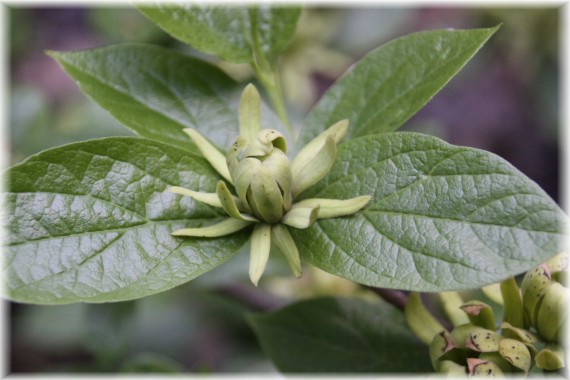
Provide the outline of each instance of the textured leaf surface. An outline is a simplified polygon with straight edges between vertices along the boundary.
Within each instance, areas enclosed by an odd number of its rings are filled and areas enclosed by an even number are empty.
[[[327,177],[303,194],[303,198],[349,198],[362,195],[371,195],[372,199],[365,208],[353,216],[320,220],[307,230],[292,230],[302,257],[310,263],[328,272],[367,285],[423,291],[436,291],[473,288],[504,279],[532,268],[563,250],[563,231],[567,220],[563,212],[536,184],[498,156],[481,150],[450,145],[436,138],[421,134],[392,132],[358,138],[341,145],[334,165]]]
[[[328,373],[400,372],[427,372],[431,370],[427,349],[408,329],[401,313],[388,304],[374,305],[358,299],[325,298],[299,302],[274,312],[251,315],[250,322],[265,352],[272,360],[278,369],[283,372]]]
[[[202,6],[190,4],[174,4],[160,3],[155,6],[139,6],[138,9],[147,17],[173,36],[178,39],[201,51],[214,54],[227,61],[236,62],[253,62],[255,50],[259,49],[266,59],[273,60],[282,51],[293,36],[300,13],[300,9],[295,7],[272,7],[266,4],[255,8],[239,7],[234,5]]]
[[[222,220],[220,210],[165,191],[168,185],[178,185],[201,191],[214,191],[218,176],[204,159],[198,155],[172,146],[144,139],[124,137],[95,140],[68,145],[43,152],[6,171],[8,191],[3,194],[6,241],[3,279],[8,297],[17,301],[46,304],[67,303],[80,301],[95,302],[117,301],[136,298],[162,291],[186,282],[212,269],[228,259],[246,242],[246,232],[218,239],[190,239],[173,237],[169,233],[180,228],[204,226]]]
[[[77,83],[80,89],[113,115],[116,119],[141,136],[186,148],[192,145],[189,138],[181,129],[185,128],[194,128],[209,138],[221,148],[226,149],[238,132],[238,121],[237,104],[240,88],[234,81],[218,69],[204,62],[172,50],[143,44],[125,44],[76,52],[50,52],[50,54]]]
[[[300,138],[301,143],[305,143],[334,123],[343,119],[349,119],[350,123],[347,139],[373,133],[390,132],[397,129],[421,108],[465,65],[495,31],[496,27],[489,29],[457,30],[440,30],[414,33],[394,40],[370,52],[350,69],[334,84],[329,88],[306,118]]]

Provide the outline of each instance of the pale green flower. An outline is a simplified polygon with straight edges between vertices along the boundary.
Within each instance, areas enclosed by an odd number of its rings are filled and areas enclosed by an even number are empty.
[[[287,147],[283,135],[274,129],[260,129],[260,97],[255,87],[250,84],[245,89],[240,99],[239,122],[240,133],[229,148],[225,158],[205,137],[190,128],[184,130],[192,139],[202,154],[236,191],[233,195],[224,181],[218,181],[215,193],[203,193],[175,186],[169,187],[168,191],[186,196],[215,207],[223,207],[229,218],[217,224],[200,228],[187,228],[173,232],[174,236],[216,237],[230,234],[254,224],[251,243],[249,276],[256,286],[267,264],[271,243],[284,255],[293,273],[297,278],[302,274],[299,253],[287,227],[302,229],[309,227],[318,219],[349,215],[358,211],[368,203],[370,196],[363,196],[345,200],[327,199],[306,199],[296,203],[293,199],[325,176],[333,165],[336,154],[336,144],[346,135],[348,120],[339,121],[307,144],[290,163],[286,155]]]

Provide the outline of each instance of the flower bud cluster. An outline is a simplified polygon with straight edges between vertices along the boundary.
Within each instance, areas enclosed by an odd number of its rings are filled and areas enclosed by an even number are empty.
[[[570,256],[566,253],[562,253],[545,263],[540,265],[526,274],[519,288],[514,278],[484,288],[484,292],[492,299],[502,304],[504,308],[503,322],[497,327],[492,307],[476,300],[464,303],[457,292],[444,292],[439,295],[444,309],[454,327],[450,330],[444,328],[423,306],[418,293],[412,293],[405,309],[406,320],[411,329],[428,345],[432,365],[435,371],[455,376],[503,376],[510,373],[528,374],[530,370],[557,371],[565,368],[565,354],[562,340],[565,335],[565,324],[568,313],[570,291],[564,286],[568,269]]]

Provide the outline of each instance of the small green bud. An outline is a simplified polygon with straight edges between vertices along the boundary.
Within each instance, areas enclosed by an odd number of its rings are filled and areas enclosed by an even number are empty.
[[[539,341],[538,337],[536,335],[525,329],[515,327],[511,325],[507,322],[503,322],[501,325],[502,335],[507,338],[515,339],[525,344],[527,346],[532,358],[537,354],[537,350],[534,345]]]
[[[559,342],[561,329],[565,322],[568,314],[568,306],[570,299],[570,290],[566,288],[558,282],[552,282],[546,287],[542,301],[539,306],[536,321],[536,327],[540,336],[548,342]]]
[[[544,296],[546,288],[551,282],[551,274],[550,267],[546,264],[540,264],[538,267],[526,273],[521,284],[522,297],[525,321],[525,326],[536,326],[536,319],[538,312],[538,307]]]
[[[565,367],[565,357],[563,348],[561,346],[553,344],[548,344],[536,355],[535,360],[537,367],[547,371],[554,371]]]
[[[495,326],[494,325],[494,315],[491,307],[485,303],[475,300],[466,303],[461,306],[461,308],[467,315],[472,324],[488,329],[493,330]]]
[[[471,376],[496,377],[504,377],[504,373],[498,365],[491,361],[487,361],[476,358],[468,358],[467,361],[468,367],[468,371]]]
[[[468,337],[466,338],[465,345],[466,347],[478,352],[494,352],[499,350],[499,342],[502,338],[500,334],[490,330],[475,326],[470,332]]]
[[[451,340],[448,332],[444,330],[434,336],[429,346],[429,353],[431,362],[434,369],[438,371],[438,366],[440,361],[447,353],[455,348],[455,346]]]
[[[531,363],[531,356],[525,344],[514,339],[504,338],[499,343],[499,354],[512,365],[526,373],[530,369]]]

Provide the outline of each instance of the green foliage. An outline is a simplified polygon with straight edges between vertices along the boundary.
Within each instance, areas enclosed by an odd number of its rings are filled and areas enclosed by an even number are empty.
[[[172,5],[136,6],[147,19],[192,48],[229,62],[249,64],[273,109],[251,97],[238,116],[239,96],[246,84],[236,82],[211,62],[169,49],[143,44],[124,44],[75,52],[49,52],[85,94],[139,137],[112,137],[70,144],[38,153],[4,172],[8,189],[1,195],[5,210],[2,223],[6,231],[4,277],[6,296],[14,301],[40,304],[93,303],[131,300],[174,288],[218,267],[244,247],[253,229],[243,222],[247,213],[257,216],[251,247],[255,284],[268,259],[271,245],[286,255],[296,277],[302,273],[299,260],[346,279],[369,286],[422,291],[437,291],[475,288],[522,273],[562,251],[567,216],[532,180],[496,155],[481,150],[455,146],[423,134],[396,131],[456,75],[498,28],[419,32],[396,39],[368,53],[333,84],[306,117],[301,130],[292,131],[281,91],[278,59],[293,38],[301,10],[297,7]],[[407,328],[402,313],[384,302],[374,305],[359,299],[326,298],[303,301],[269,313],[250,315],[250,322],[266,353],[282,372],[338,373],[385,372],[425,372],[431,368],[426,348]],[[134,303],[91,307],[86,348],[95,356],[100,368],[139,372],[177,372],[185,367],[168,356],[144,353],[123,362]],[[43,140],[38,132],[47,117],[45,104],[30,97],[30,108],[13,115],[28,128],[13,141]],[[204,229],[228,218],[217,202],[245,228],[228,236],[205,238]],[[224,152],[235,139],[229,162],[253,161],[264,170],[228,170]],[[148,39],[166,35],[138,15],[133,29]],[[557,330],[545,308],[537,317],[543,334],[553,337]],[[544,369],[558,366],[560,349],[554,346],[543,352]],[[546,306],[562,305],[568,296],[560,288],[543,301]],[[312,142],[298,161],[289,162],[295,152],[333,124],[326,134]],[[258,153],[247,155],[236,138],[240,122],[250,149]],[[273,129],[257,136],[259,125],[281,131],[273,153]],[[476,372],[485,370],[488,362],[475,363]],[[416,312],[414,325],[421,327],[422,316]]]
[[[487,29],[459,30],[441,30],[415,33],[394,40],[368,53],[329,88],[306,118],[301,134],[300,141],[305,143],[329,125],[341,119],[349,119],[351,127],[347,137],[357,137],[369,134],[395,131],[431,99],[472,57],[496,31],[498,27]]]
[[[326,373],[407,372],[429,372],[430,364],[423,345],[408,329],[401,313],[389,304],[374,305],[358,299],[323,298],[299,302],[274,312],[251,315],[250,322],[265,352],[273,361],[279,370],[285,372]]]
[[[206,61],[171,50],[142,44],[127,44],[76,52],[49,52],[85,93],[141,138],[108,138],[69,145],[41,152],[6,172],[9,187],[4,197],[7,211],[6,283],[8,296],[17,301],[38,303],[99,302],[127,300],[166,290],[201,275],[227,260],[245,243],[249,229],[234,235],[214,239],[173,237],[172,230],[206,226],[221,220],[222,211],[167,192],[167,186],[180,186],[197,191],[214,192],[219,178],[182,129],[191,128],[202,133],[221,150],[226,149],[238,131],[238,97],[243,86]],[[477,287],[525,271],[559,252],[566,217],[554,202],[531,181],[499,157],[483,151],[452,146],[430,136],[393,132],[439,91],[478,50],[498,28],[428,31],[402,37],[369,53],[330,88],[308,116],[300,133],[300,146],[341,118],[350,120],[347,138],[339,147],[331,172],[313,187],[302,192],[299,200],[314,198],[342,199],[372,195],[370,203],[358,214],[320,221],[306,231],[291,231],[305,261],[334,274],[364,284],[394,288],[436,291]],[[228,61],[250,63],[282,123],[288,124],[275,69],[277,58],[292,38],[300,12],[298,8],[173,6],[161,4],[155,7],[140,6],[140,12],[172,35],[199,50],[212,53]],[[266,107],[260,112],[270,121],[261,123],[283,131],[273,114]]]
[[[554,202],[534,183],[498,156],[478,149],[453,146],[433,137],[409,132],[397,132],[372,135],[351,140],[340,147],[334,166],[326,177],[302,196],[309,198],[345,198],[363,194],[372,195],[371,201],[360,213],[347,217],[320,221],[305,231],[292,231],[303,258],[310,263],[333,274],[372,286],[428,291],[475,288],[522,272],[548,259],[563,249],[563,231],[566,217]]]
[[[214,66],[202,61],[172,50],[145,44],[124,44],[76,52],[53,52],[49,53],[77,83],[82,90],[131,130],[144,137],[173,144],[185,149],[191,146],[189,138],[181,129],[191,127],[201,131],[222,147],[226,147],[231,141],[232,136],[227,134],[227,125],[237,125],[237,115],[232,104],[238,94],[238,84]]]
[[[252,63],[256,59],[266,59],[271,62],[275,60],[278,55],[286,46],[293,36],[301,9],[264,6],[247,8],[245,7],[227,6],[207,7],[188,4],[183,6],[164,4],[158,4],[154,6],[139,6],[138,9],[147,17],[173,36],[200,51],[214,54],[229,62],[239,62]]]
[[[184,226],[200,226],[218,221],[221,215],[218,210],[164,191],[170,185],[180,185],[210,191],[214,189],[218,178],[215,172],[201,156],[174,146],[138,138],[117,137],[72,144],[45,151],[10,169],[6,174],[10,187],[3,200],[7,207],[7,231],[4,281],[10,298],[17,301],[44,304],[57,304],[81,301],[98,302],[118,301],[141,297],[171,288],[195,278],[229,259],[245,243],[245,236],[240,234],[223,239],[182,239],[171,236],[171,232]]]

